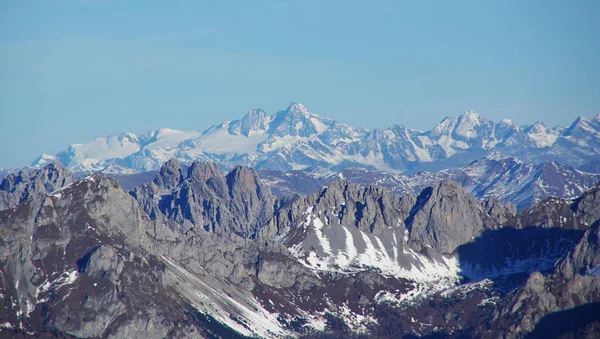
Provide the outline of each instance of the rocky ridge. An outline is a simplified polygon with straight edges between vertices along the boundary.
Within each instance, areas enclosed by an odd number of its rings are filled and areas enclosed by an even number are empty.
[[[600,214],[596,188],[576,200],[548,199],[520,213],[495,199],[479,202],[455,182],[443,181],[423,191],[418,197],[409,194],[399,197],[381,187],[363,187],[343,181],[335,181],[319,192],[300,198],[277,200],[251,168],[237,167],[225,175],[214,163],[193,162],[189,168],[172,159],[160,168],[154,181],[126,194],[115,180],[98,173],[0,212],[1,332],[14,335],[41,334],[52,336],[102,337],[143,336],[157,337],[254,336],[264,337],[299,336],[349,336],[456,335],[523,336],[538,330],[546,317],[571,307],[588,307],[597,301],[598,225]],[[572,300],[548,302],[560,286],[571,286]],[[594,333],[592,320],[583,330]]]
[[[14,207],[28,199],[49,193],[65,186],[74,181],[74,176],[70,171],[65,169],[59,162],[54,162],[40,169],[27,170],[22,169],[17,172],[9,174],[0,181],[0,210],[3,210]]]
[[[433,172],[420,172],[409,176],[361,168],[348,168],[336,173],[317,171],[295,171],[286,173],[270,171],[258,173],[278,196],[305,195],[318,191],[322,186],[336,180],[342,179],[365,186],[374,185],[382,186],[396,194],[419,194],[423,189],[434,185],[443,180],[450,180],[458,182],[471,194],[480,199],[498,198],[502,203],[513,203],[520,211],[549,197],[557,197],[570,199],[578,197],[600,180],[600,174],[581,171],[554,161],[545,162],[535,165],[524,163],[517,158],[491,154],[464,167]]]

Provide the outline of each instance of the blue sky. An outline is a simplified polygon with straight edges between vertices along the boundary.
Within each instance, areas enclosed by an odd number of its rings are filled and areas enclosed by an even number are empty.
[[[24,166],[42,153],[56,153],[71,144],[118,132],[141,132],[160,127],[202,130],[222,121],[240,118],[250,108],[262,108],[271,113],[286,108],[291,101],[303,102],[311,111],[357,126],[371,128],[402,124],[412,128],[429,129],[446,116],[472,109],[493,120],[509,118],[520,124],[543,120],[549,125],[567,125],[578,116],[600,114],[600,1],[308,1],[116,1],[86,0],[49,2],[1,1],[0,11],[0,167]]]

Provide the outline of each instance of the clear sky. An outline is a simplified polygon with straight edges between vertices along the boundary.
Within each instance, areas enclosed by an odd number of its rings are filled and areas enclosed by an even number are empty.
[[[291,101],[303,102],[311,111],[353,125],[371,128],[402,124],[412,128],[429,129],[446,116],[472,109],[493,120],[508,118],[520,124],[543,120],[549,125],[568,125],[578,116],[600,114],[600,1],[522,1],[307,1],[154,1],[84,0],[80,1],[0,1],[0,167],[24,166],[43,153],[55,154],[72,144],[119,132],[142,132],[161,127],[202,130],[225,120],[240,119],[250,108],[262,108],[271,113],[286,108]]]

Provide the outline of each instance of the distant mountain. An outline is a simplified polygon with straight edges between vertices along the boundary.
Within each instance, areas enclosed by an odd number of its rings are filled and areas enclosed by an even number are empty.
[[[503,203],[513,203],[520,211],[548,197],[558,197],[570,200],[580,195],[600,180],[600,173],[590,173],[581,171],[554,161],[548,161],[534,165],[524,163],[516,158],[504,156],[497,153],[493,153],[462,168],[448,169],[435,172],[420,172],[409,176],[361,168],[348,168],[336,173],[332,172],[272,172],[259,174],[277,195],[288,195],[292,194],[305,195],[319,190],[319,188],[333,181],[341,179],[366,187],[372,185],[379,185],[399,195],[409,194],[418,194],[425,188],[436,184],[443,180],[457,181],[469,192],[479,199],[497,198]]]
[[[464,167],[433,172],[420,172],[409,176],[376,170],[352,167],[337,171],[308,169],[303,171],[292,171],[286,172],[267,170],[258,171],[258,175],[276,196],[281,197],[298,195],[305,196],[318,191],[333,181],[342,179],[365,187],[375,185],[381,186],[398,195],[410,194],[417,195],[426,187],[433,186],[443,180],[453,180],[458,182],[470,193],[480,199],[497,198],[503,203],[513,203],[520,211],[548,197],[557,197],[567,199],[575,198],[600,181],[600,173],[593,173],[596,161],[580,167],[589,171],[580,170],[555,162],[548,161],[535,165],[524,163],[517,158],[504,156],[497,153],[493,153],[483,158],[479,159]],[[144,172],[132,174],[112,174],[126,190],[131,190],[137,185],[151,181],[156,172]]]
[[[516,205],[519,211],[549,197],[558,197],[566,199],[572,199],[578,197],[600,180],[600,174],[586,173],[554,161],[548,161],[534,165],[523,163],[513,157],[497,157],[491,156],[476,161],[461,169],[453,171],[449,170],[441,171],[451,179],[460,182],[464,188],[479,198],[497,197],[503,202],[510,202]]]
[[[308,168],[322,168],[338,171],[352,166],[408,174],[426,170],[430,171],[463,166],[492,152],[518,157],[526,162],[535,164],[547,161],[557,161],[574,167],[600,158],[600,115],[593,118],[580,117],[569,127],[548,128],[541,122],[526,126],[518,126],[509,120],[494,122],[470,110],[457,117],[447,117],[430,131],[417,131],[401,125],[394,125],[386,129],[369,130],[350,126],[318,115],[307,110],[302,104],[292,103],[287,109],[270,115],[261,110],[251,110],[241,120],[227,121],[203,131],[180,131],[163,128],[139,135],[124,133],[94,139],[86,144],[75,144],[55,155],[42,155],[31,165],[38,168],[56,159],[75,172],[101,171],[122,174],[156,170],[169,159],[174,158],[189,165],[193,160],[213,161],[225,168],[232,168],[236,165],[252,166],[260,170],[304,170]]]

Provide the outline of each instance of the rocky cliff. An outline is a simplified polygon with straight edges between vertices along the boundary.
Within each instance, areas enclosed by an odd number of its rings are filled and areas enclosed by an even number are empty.
[[[480,202],[455,182],[444,181],[425,189],[418,197],[408,194],[400,197],[379,186],[363,187],[340,180],[313,194],[292,199],[276,199],[254,170],[240,166],[226,173],[213,163],[194,162],[188,167],[173,159],[162,166],[153,181],[126,192],[112,179],[98,173],[72,183],[50,166],[40,171],[45,174],[29,181],[15,177],[6,182],[6,192],[37,192],[20,196],[16,206],[0,212],[0,334],[9,336],[86,337],[389,337],[435,335],[445,336],[516,337],[548,333],[561,311],[578,320],[560,328],[562,334],[594,337],[598,319],[572,314],[589,314],[600,300],[598,270],[600,263],[598,188],[592,189],[576,200],[547,199],[516,215],[515,207],[492,199]]]

